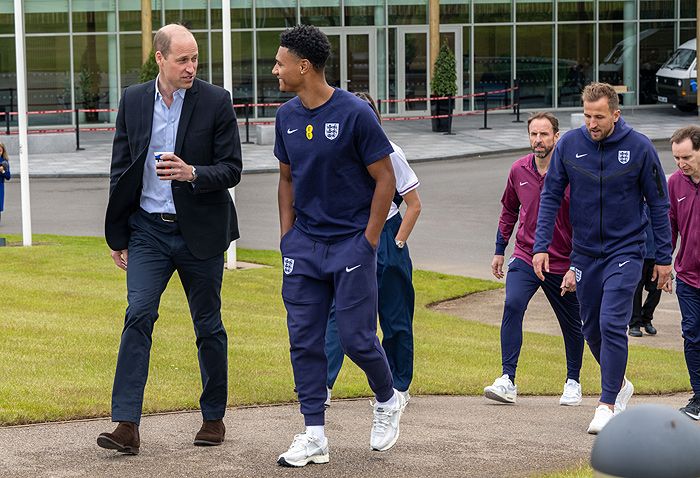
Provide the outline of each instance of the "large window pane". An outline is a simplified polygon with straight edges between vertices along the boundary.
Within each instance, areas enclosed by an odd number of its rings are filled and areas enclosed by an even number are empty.
[[[510,86],[512,77],[511,58],[512,54],[511,45],[512,26],[481,26],[475,27],[474,62],[475,84],[474,93],[504,89]],[[505,104],[507,95],[500,94],[489,96],[489,107]],[[476,102],[476,109],[483,109],[483,97],[477,97]]]
[[[557,0],[558,18],[561,21],[580,21],[593,20],[594,16],[594,4],[593,0]]]
[[[516,29],[516,77],[519,81],[520,87],[520,102],[522,107],[551,107],[553,95],[553,54],[552,50],[553,38],[553,27],[549,25],[521,26]]]
[[[116,31],[116,0],[73,0],[72,4],[73,18],[73,32],[112,32]]]
[[[253,36],[252,32],[232,32],[232,65],[233,99],[234,103],[249,103],[254,102],[253,63]],[[239,116],[243,116],[244,112],[238,111]]]
[[[12,2],[6,1],[4,2],[0,2],[0,34],[5,33],[14,33],[14,6]]]
[[[696,26],[694,22],[680,22],[680,42],[681,44],[696,37]]]
[[[551,0],[547,1],[529,0],[516,0],[516,21],[521,22],[551,21],[553,16],[553,4]]]
[[[252,22],[253,0],[236,0],[235,2],[231,2],[231,28],[252,28]],[[221,6],[221,0],[212,0],[211,22],[213,29],[221,28],[222,22],[220,10]],[[219,7],[215,8],[215,3],[217,3]]]
[[[636,92],[636,76],[637,46],[636,25],[632,23],[604,23],[599,25],[599,57],[601,61],[599,68],[599,80],[613,85],[625,86],[629,92]],[[633,94],[621,95],[624,104],[634,103]]]
[[[193,32],[193,36],[194,36],[198,46],[198,66],[196,76],[205,81],[210,82],[209,67],[209,57],[208,32]],[[219,44],[221,44],[221,40],[219,40]]]
[[[680,0],[680,17],[687,19],[694,19],[696,16],[696,0]]]
[[[120,31],[125,32],[129,31],[138,32],[142,31],[141,24],[141,0],[119,0],[119,15]],[[162,0],[151,0],[152,14],[152,29],[154,32],[159,29],[162,23],[161,12],[162,4]]]
[[[558,106],[563,107],[581,106],[580,95],[585,85],[593,81],[594,33],[594,24],[561,24],[558,29]]]
[[[207,0],[165,0],[165,24],[174,23],[179,23],[190,29],[204,29],[208,28],[207,21]]]
[[[69,36],[52,36],[50,37],[29,37],[26,40],[28,106],[30,111],[62,109],[67,109],[71,108],[70,58],[68,54],[69,48]],[[70,124],[72,117],[70,113],[63,114],[39,115],[29,115],[29,125]]]
[[[17,111],[16,72],[16,60],[15,53],[14,38],[8,37],[0,38],[0,111],[4,111],[5,107],[9,111]],[[0,125],[5,125],[5,117],[0,118]],[[12,124],[16,124],[16,115],[12,118]]]
[[[611,1],[599,1],[599,20],[636,20],[636,4],[635,0],[613,0]]]
[[[640,0],[640,19],[672,19],[675,15],[675,0]]]
[[[327,37],[330,44],[330,55],[326,63],[325,72],[326,79],[329,85],[338,88],[343,88],[346,86],[341,84],[340,45],[340,35],[336,34],[332,34]]]
[[[470,74],[470,63],[471,43],[471,39],[470,35],[471,29],[470,27],[464,27],[462,37],[462,41],[463,45],[462,52],[463,75],[462,79],[463,83],[463,94],[467,95],[472,93],[471,89]],[[469,110],[471,106],[469,97],[463,100],[463,110]]]
[[[399,63],[397,59],[397,30],[394,28],[388,28],[388,99],[397,99],[398,85],[398,69]],[[397,113],[397,103],[390,103],[384,112],[393,113]]]
[[[506,22],[511,21],[511,11],[512,9],[510,0],[498,0],[494,1],[486,0],[474,0],[474,12],[475,22],[479,23],[498,22]]]
[[[256,23],[258,28],[283,27],[287,28],[295,26],[297,23],[296,8],[297,0],[256,0]],[[280,41],[273,42],[278,46]]]
[[[675,49],[674,34],[674,24],[670,22],[664,23],[659,22],[655,23],[640,23],[639,86],[639,100],[640,104],[656,104],[656,73],[661,66],[670,56]]]
[[[121,85],[122,88],[139,83],[141,64],[141,35],[135,34],[129,34],[127,35],[120,35],[120,63]]]
[[[97,35],[83,36],[75,36],[73,40],[74,50],[75,103],[80,109],[93,109],[118,108],[117,61],[116,35]],[[82,119],[88,123],[103,122],[110,122],[115,115],[108,113],[87,112],[82,115]]]
[[[278,82],[277,78],[271,72],[275,62],[275,56],[279,47],[279,41],[280,31],[258,31],[256,36],[257,50],[257,60],[256,64],[257,72],[257,91],[258,95],[257,102],[261,103],[280,102],[286,101],[294,96],[292,93],[283,93],[279,91]],[[265,117],[274,117],[277,111],[277,107],[258,107],[258,116]]]
[[[469,23],[470,14],[469,1],[467,0],[440,0],[440,24],[459,23]]]
[[[65,32],[69,32],[68,4],[68,0],[24,0],[25,24],[25,29],[26,33],[44,33]],[[13,3],[8,0],[4,0],[3,3]]]
[[[345,26],[385,25],[385,15],[384,0],[344,0],[345,16]]]
[[[301,0],[300,7],[300,15],[302,24],[321,26],[341,26],[341,20],[340,0]]]
[[[406,32],[404,36],[404,55],[403,62],[405,65],[405,98],[425,98],[430,95],[427,88],[428,68],[427,33],[410,33]],[[405,102],[405,107],[406,111],[422,111],[427,109],[427,101]]]
[[[428,0],[388,0],[388,19],[389,25],[422,24],[427,24],[428,20]]]

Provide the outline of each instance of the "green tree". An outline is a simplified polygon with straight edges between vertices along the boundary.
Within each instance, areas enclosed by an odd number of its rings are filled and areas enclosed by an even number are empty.
[[[151,50],[147,61],[142,65],[139,79],[141,83],[143,83],[155,79],[159,72],[158,66],[155,60],[155,54],[153,50]]]
[[[433,76],[431,84],[432,94],[438,96],[454,96],[457,91],[457,81],[455,57],[445,41],[441,47],[435,63]]]

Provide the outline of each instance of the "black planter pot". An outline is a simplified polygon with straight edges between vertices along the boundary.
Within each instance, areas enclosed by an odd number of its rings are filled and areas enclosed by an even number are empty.
[[[438,116],[451,114],[454,107],[453,101],[449,99],[444,99],[440,100],[431,100],[431,116]],[[432,130],[434,132],[447,132],[451,130],[452,115],[445,118],[431,118]]]

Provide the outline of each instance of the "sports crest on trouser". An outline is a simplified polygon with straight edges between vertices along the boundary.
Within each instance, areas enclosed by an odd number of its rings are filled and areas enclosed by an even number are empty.
[[[284,273],[288,275],[293,271],[294,265],[294,259],[293,259],[285,257],[283,259],[283,269]]]
[[[339,131],[339,123],[325,123],[325,135],[329,140],[333,140],[338,137]]]
[[[630,151],[618,151],[618,161],[623,165],[629,162],[630,158]]]

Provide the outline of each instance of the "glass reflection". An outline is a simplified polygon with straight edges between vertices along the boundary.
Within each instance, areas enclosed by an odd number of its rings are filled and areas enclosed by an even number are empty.
[[[558,106],[565,107],[582,106],[580,95],[585,85],[593,81],[594,29],[594,24],[567,24],[559,26],[558,35],[558,49],[559,53],[558,68]]]
[[[516,77],[519,81],[520,89],[520,103],[522,107],[551,107],[553,95],[553,53],[552,49],[553,27],[549,25],[517,27]]]

